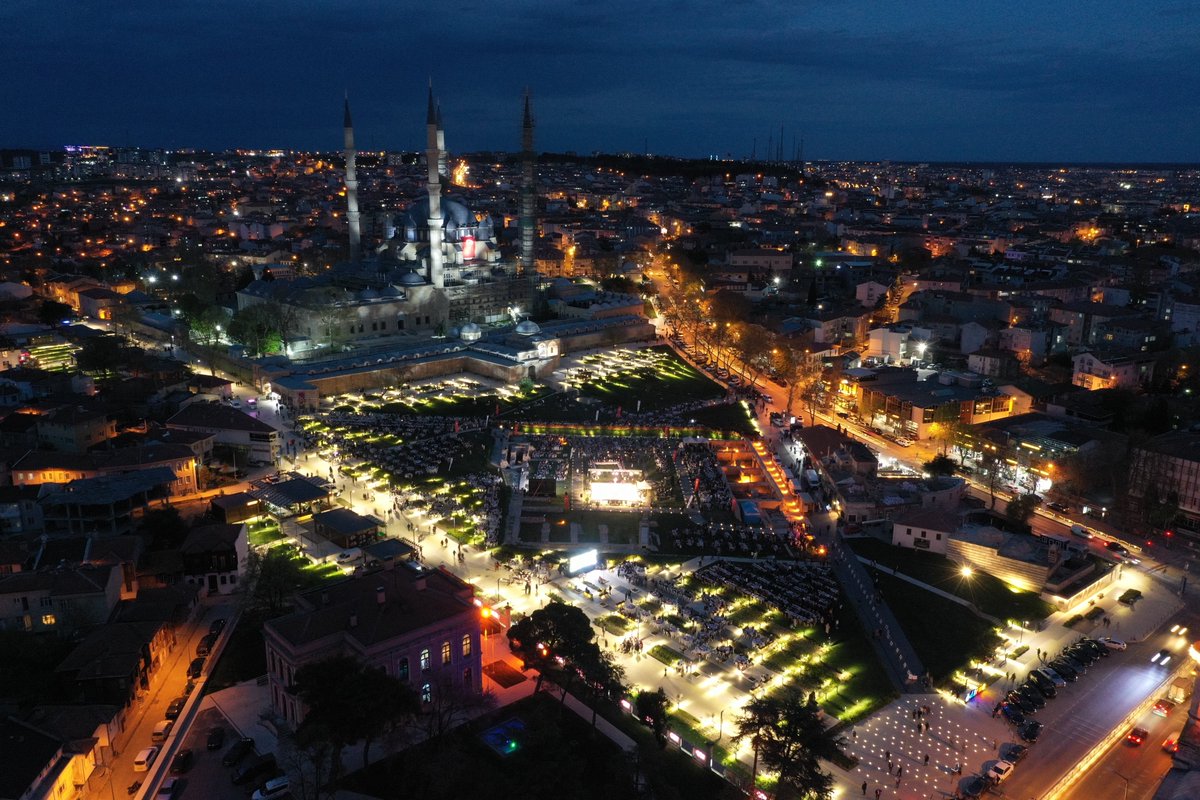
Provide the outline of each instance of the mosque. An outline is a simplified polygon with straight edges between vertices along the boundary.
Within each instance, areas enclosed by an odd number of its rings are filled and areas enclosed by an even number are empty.
[[[344,117],[345,181],[350,258],[323,275],[286,280],[258,279],[238,292],[238,309],[265,302],[278,303],[287,322],[288,355],[304,358],[329,353],[399,344],[401,337],[448,335],[479,336],[479,323],[498,323],[514,317],[514,309],[531,309],[538,286],[533,255],[536,223],[534,185],[533,121],[530,100],[526,94],[522,130],[522,181],[520,195],[520,251],[517,260],[503,260],[491,216],[472,212],[461,198],[443,195],[444,188],[451,186],[440,109],[430,88],[427,113],[426,192],[388,222],[383,243],[363,253],[353,127],[347,98]]]
[[[462,199],[442,194],[451,185],[440,112],[431,88],[427,111],[426,192],[388,222],[382,243],[363,251],[353,128],[347,100],[344,121],[345,180],[350,259],[320,276],[254,281],[238,293],[239,309],[270,301],[285,318],[287,353],[246,362],[255,386],[277,394],[295,410],[315,409],[324,396],[467,372],[506,382],[542,378],[557,368],[563,353],[650,339],[657,335],[640,308],[628,315],[551,321],[541,326],[518,313],[532,308],[538,281],[533,259],[536,230],[534,128],[530,99],[526,94],[522,127],[522,165],[519,201],[519,246],[516,260],[502,258],[491,217],[473,213]]]

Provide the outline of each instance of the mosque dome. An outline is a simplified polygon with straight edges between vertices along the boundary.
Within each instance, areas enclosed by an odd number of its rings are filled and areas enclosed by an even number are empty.
[[[417,286],[422,285],[426,282],[421,275],[415,271],[410,271],[400,277],[400,284],[403,286]]]
[[[459,335],[463,341],[476,341],[481,338],[482,332],[478,325],[472,322],[467,322],[461,327]]]
[[[402,298],[404,294],[403,290],[399,286],[391,285],[382,290],[381,296],[388,298]]]
[[[448,241],[458,241],[459,229],[466,229],[473,232],[478,224],[474,215],[460,198],[442,198],[440,208],[443,221],[443,227],[446,232]],[[425,229],[428,225],[429,215],[429,195],[423,195],[415,200],[403,215],[402,222],[407,241],[416,241],[416,231]]]
[[[370,287],[368,287],[358,292],[358,300],[371,300],[378,299],[380,295],[378,292]]]
[[[517,324],[515,330],[516,333],[523,336],[532,336],[540,333],[540,327],[531,320],[526,319]]]

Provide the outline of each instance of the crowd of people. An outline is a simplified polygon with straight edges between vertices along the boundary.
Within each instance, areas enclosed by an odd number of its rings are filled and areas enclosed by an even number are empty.
[[[709,554],[720,556],[786,559],[798,557],[791,544],[790,535],[784,536],[767,527],[736,523],[694,523],[674,526],[668,529],[651,530],[651,544],[662,552]]]
[[[725,586],[777,608],[795,625],[823,625],[832,623],[841,604],[839,588],[831,567],[824,562],[808,561],[786,562],[771,561],[743,562],[718,561],[697,570],[697,577],[714,585]]]

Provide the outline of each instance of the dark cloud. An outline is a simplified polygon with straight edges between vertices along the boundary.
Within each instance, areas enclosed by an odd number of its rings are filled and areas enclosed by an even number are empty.
[[[685,154],[746,153],[785,126],[785,143],[801,135],[814,157],[926,159],[1200,160],[1200,99],[1187,75],[1200,54],[1200,7],[1177,2],[1058,4],[1021,0],[952,4],[923,0],[900,3],[751,0],[610,0],[604,3],[462,2],[435,5],[413,0],[174,0],[127,0],[111,4],[6,0],[0,7],[0,102],[0,146],[50,146],[72,141],[127,141],[165,145],[337,147],[341,91],[349,89],[364,147],[420,147],[425,88],[430,76],[443,103],[450,143],[458,149],[516,148],[522,88],[534,91],[541,147],[548,149],[638,149]]]

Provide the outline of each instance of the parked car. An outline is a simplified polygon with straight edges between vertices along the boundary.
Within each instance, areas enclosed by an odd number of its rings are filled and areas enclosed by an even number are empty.
[[[1018,728],[1018,735],[1023,741],[1030,742],[1036,742],[1044,728],[1043,724],[1034,720],[1028,720]]]
[[[208,634],[203,637],[197,645],[196,650],[196,656],[207,656],[211,651],[212,647],[216,640],[216,636],[212,634]]]
[[[139,751],[135,756],[133,766],[134,772],[147,772],[159,753],[159,749],[157,746],[152,746]]]
[[[1024,745],[1013,743],[1009,743],[1002,746],[1001,753],[1002,759],[1015,764],[1025,757],[1028,753],[1028,747]]]
[[[187,748],[183,748],[178,751],[173,758],[170,767],[170,772],[177,774],[181,774],[187,772],[190,768],[193,762],[193,754],[191,749]]]
[[[277,768],[273,754],[264,754],[246,762],[237,770],[233,773],[232,780],[235,785],[241,785],[262,777],[273,774]]]
[[[1076,670],[1074,666],[1061,657],[1052,660],[1049,664],[1050,668],[1068,682],[1077,682],[1080,673]]]
[[[1102,657],[1108,657],[1111,653],[1108,647],[1098,640],[1087,638],[1083,638],[1078,644],[1089,648]]]
[[[195,679],[200,677],[203,671],[206,659],[203,657],[196,657],[190,664],[187,671],[187,676],[192,679]]]
[[[280,776],[269,780],[257,791],[252,796],[252,800],[274,800],[290,793],[290,784],[289,779],[285,776]]]
[[[209,632],[211,634],[218,634],[223,630],[226,625],[227,620],[224,618],[217,618],[210,623]]]
[[[1097,641],[1110,650],[1123,651],[1127,649],[1127,644],[1121,640],[1108,637],[1104,637]]]
[[[989,785],[988,781],[981,776],[973,776],[961,785],[960,789],[964,798],[978,798],[988,789]]]
[[[1067,666],[1077,674],[1077,676],[1081,676],[1086,673],[1086,664],[1068,653],[1062,653],[1053,660]]]
[[[984,775],[995,784],[1001,783],[1009,777],[1015,767],[1014,763],[1004,760],[999,760]]]
[[[162,744],[169,736],[174,724],[173,720],[166,719],[157,723],[152,730],[151,737],[152,742],[156,744]]]
[[[1017,708],[1022,714],[1029,715],[1035,713],[1037,710],[1031,702],[1017,691],[1013,690],[1008,693],[1005,698],[1006,703]]]
[[[186,696],[174,698],[166,709],[164,716],[169,720],[174,720],[178,718],[187,700]]]
[[[1044,708],[1046,704],[1046,698],[1036,687],[1028,683],[1020,685],[1014,690],[1037,710]]]
[[[1140,727],[1135,727],[1130,730],[1126,737],[1126,741],[1133,746],[1139,746],[1143,744],[1148,735],[1148,731],[1144,728]]]
[[[1096,651],[1089,647],[1085,647],[1081,643],[1064,649],[1063,654],[1072,658],[1078,661],[1086,667],[1091,665],[1101,658]]]
[[[176,777],[167,777],[160,786],[155,796],[155,800],[173,800],[179,785],[179,779]]]
[[[1001,706],[1000,712],[1007,720],[1015,725],[1021,725],[1026,719],[1019,708],[1011,704],[1006,703]]]
[[[1051,699],[1056,696],[1057,690],[1053,682],[1049,677],[1039,674],[1034,671],[1029,674],[1028,685],[1032,686],[1046,698]]]
[[[226,732],[224,727],[217,726],[209,730],[207,738],[207,750],[212,751],[220,749],[224,744]]]
[[[232,745],[222,758],[222,764],[227,767],[235,766],[240,763],[243,758],[253,750],[254,746],[254,740],[248,737],[245,737],[240,739]]]
[[[1065,676],[1062,675],[1053,668],[1049,666],[1044,666],[1037,670],[1050,679],[1057,688],[1065,687],[1067,683]]]

